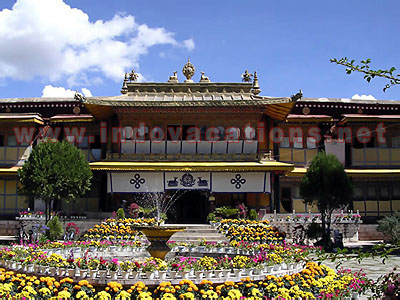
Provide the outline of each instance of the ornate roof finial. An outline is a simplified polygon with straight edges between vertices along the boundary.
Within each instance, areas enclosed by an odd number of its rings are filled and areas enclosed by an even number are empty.
[[[252,90],[251,90],[254,95],[258,95],[261,92],[258,80],[257,74],[256,70],[254,73],[254,77]]]
[[[136,73],[134,69],[132,69],[132,70],[129,74],[129,79],[132,83],[132,81],[135,82],[136,82],[139,76],[140,75]]]
[[[245,82],[251,82],[251,76],[252,78],[253,74],[251,74],[247,71],[249,70],[244,70],[246,71],[242,74],[241,78],[242,76],[242,81]]]
[[[205,74],[202,70],[201,72],[201,75],[200,82],[203,83],[201,82],[205,83],[209,83],[210,81],[208,76],[205,76]]]
[[[195,68],[190,62],[190,58],[188,58],[188,61],[184,66],[182,70],[183,73],[186,78],[185,82],[188,83],[194,82],[191,79],[195,73]]]
[[[74,99],[78,101],[83,102],[86,100],[86,97],[77,91],[75,91],[74,98]]]
[[[172,83],[176,83],[178,82],[177,71],[175,71],[171,77],[170,75],[168,82]]]
[[[125,73],[125,78],[124,76],[123,84],[121,90],[121,94],[126,94],[128,91],[127,83],[129,79],[129,74],[127,73]]]

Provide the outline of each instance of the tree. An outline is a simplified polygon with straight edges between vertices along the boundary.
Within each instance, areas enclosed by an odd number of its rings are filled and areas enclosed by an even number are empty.
[[[387,83],[383,89],[384,92],[392,86],[400,84],[400,74],[396,75],[392,73],[397,70],[394,66],[389,69],[382,70],[380,69],[376,70],[370,69],[371,59],[362,60],[360,63],[362,65],[355,65],[355,60],[349,61],[347,57],[339,59],[339,60],[335,58],[331,59],[331,63],[335,63],[339,65],[342,65],[346,67],[346,74],[350,74],[353,72],[360,72],[365,74],[364,79],[369,83],[374,77],[379,77],[387,79],[390,83]]]
[[[79,149],[67,141],[58,142],[58,141],[47,140],[34,147],[29,157],[20,170],[18,170],[18,177],[20,184],[18,194],[36,197],[44,201],[45,207],[46,223],[51,210],[50,206],[51,202],[55,203],[59,203],[63,200],[68,201],[72,199],[81,197],[89,190],[91,185],[92,173],[88,163]]]
[[[334,210],[342,208],[348,204],[350,204],[352,191],[352,185],[348,176],[345,172],[344,167],[336,157],[336,156],[323,152],[319,152],[316,157],[312,160],[311,164],[302,180],[300,187],[300,193],[304,199],[304,202],[310,204],[316,204],[321,215],[322,229],[322,242],[325,249],[329,249],[331,244],[330,232],[331,224],[331,217]]]

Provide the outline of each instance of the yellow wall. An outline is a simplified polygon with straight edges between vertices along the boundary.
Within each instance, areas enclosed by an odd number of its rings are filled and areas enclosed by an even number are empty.
[[[13,214],[17,213],[20,211],[27,209],[28,205],[26,201],[26,197],[17,195],[17,179],[11,178],[12,179],[5,178],[0,180],[0,213]]]

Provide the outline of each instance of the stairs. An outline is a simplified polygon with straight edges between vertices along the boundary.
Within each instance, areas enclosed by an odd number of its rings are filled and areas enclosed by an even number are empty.
[[[175,233],[170,239],[170,241],[182,242],[189,243],[198,242],[203,239],[210,242],[228,242],[225,236],[219,233],[217,229],[210,225],[202,224],[168,224],[168,226],[179,226],[186,227],[185,231]]]

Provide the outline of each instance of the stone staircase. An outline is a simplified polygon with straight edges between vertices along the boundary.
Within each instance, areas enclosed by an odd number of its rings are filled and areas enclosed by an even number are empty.
[[[214,242],[228,242],[227,238],[223,234],[219,233],[217,229],[210,225],[202,224],[168,224],[168,226],[179,226],[186,227],[185,231],[175,233],[170,239],[170,241],[183,242],[189,243],[194,242],[198,242],[203,239],[207,241]]]

